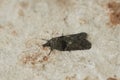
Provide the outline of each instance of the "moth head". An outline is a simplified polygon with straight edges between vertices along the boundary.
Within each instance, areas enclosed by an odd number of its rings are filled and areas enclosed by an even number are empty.
[[[46,42],[48,43],[43,44],[43,47],[49,47],[50,45],[50,41]]]
[[[48,55],[48,57],[51,53],[53,49],[51,47],[52,41],[50,40],[48,41],[46,41],[48,42],[42,45],[44,47],[50,47],[51,50],[50,51]]]
[[[43,43],[43,47],[53,47],[53,44],[56,42],[52,39],[51,40],[47,40],[47,41],[44,45]]]

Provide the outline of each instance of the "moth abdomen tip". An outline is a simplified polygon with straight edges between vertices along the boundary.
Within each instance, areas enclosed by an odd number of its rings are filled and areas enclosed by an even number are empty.
[[[91,49],[92,45],[93,44],[89,43],[86,48],[89,49]]]

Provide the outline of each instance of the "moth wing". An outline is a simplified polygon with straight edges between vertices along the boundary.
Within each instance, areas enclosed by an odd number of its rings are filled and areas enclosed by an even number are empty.
[[[84,39],[80,41],[71,42],[73,43],[69,44],[68,44],[65,50],[67,51],[76,50],[86,50],[91,48],[91,44],[88,40]]]
[[[67,39],[86,39],[88,35],[86,34],[88,33],[83,32],[81,33],[69,35],[65,36],[67,37],[63,36]]]

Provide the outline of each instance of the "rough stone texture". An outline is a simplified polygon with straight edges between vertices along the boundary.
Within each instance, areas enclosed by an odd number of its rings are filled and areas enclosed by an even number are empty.
[[[120,25],[118,20],[117,24],[112,24],[110,15],[112,15],[111,10],[114,11],[114,9],[109,7],[108,4],[112,4],[112,2],[117,3],[113,5],[120,4],[120,0],[64,0],[0,0],[0,80],[120,80]],[[53,51],[49,57],[45,56],[49,53],[49,48],[43,48],[41,45],[47,41],[41,39],[45,39],[47,40],[57,36],[79,33],[81,32],[85,32],[89,34],[88,40],[92,42],[92,47],[90,50],[82,51],[75,51],[67,52]],[[117,8],[117,11],[120,11],[120,8]]]
[[[111,12],[110,13],[110,20],[113,25],[115,25],[120,24],[120,2],[116,3],[118,2],[111,2],[109,3],[108,4],[108,8],[109,8]]]

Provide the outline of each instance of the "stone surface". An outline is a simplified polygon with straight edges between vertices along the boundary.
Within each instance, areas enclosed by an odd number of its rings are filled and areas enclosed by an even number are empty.
[[[112,14],[111,11],[112,9],[107,5],[113,2],[113,0],[0,0],[0,80],[120,80],[120,26],[119,21],[114,25],[111,21],[110,15]],[[61,36],[62,34],[65,35],[80,33],[81,32],[85,32],[89,34],[88,40],[92,42],[92,47],[90,50],[82,51],[73,51],[69,52],[67,51],[63,52],[54,50],[51,55],[48,57],[45,56],[49,53],[49,48],[43,48],[41,45],[45,43],[45,42],[53,37]],[[116,4],[119,4],[120,0],[114,0]],[[117,8],[118,12],[120,9]]]

